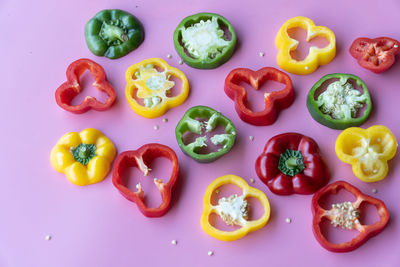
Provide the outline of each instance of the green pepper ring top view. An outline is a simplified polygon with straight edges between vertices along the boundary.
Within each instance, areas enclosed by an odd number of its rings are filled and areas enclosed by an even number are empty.
[[[236,136],[236,129],[233,123],[226,117],[219,112],[207,106],[194,106],[186,111],[184,115],[177,125],[175,131],[177,143],[183,152],[197,161],[203,163],[213,162],[231,150],[235,142]],[[204,134],[211,133],[218,126],[223,126],[225,133],[223,134],[214,134],[210,139],[211,143],[223,146],[217,151],[211,152],[204,154],[199,153],[202,147],[207,147],[208,138]],[[196,138],[192,143],[185,144],[184,139],[184,134],[190,132],[200,135],[204,135]],[[203,122],[198,119],[207,119]]]
[[[213,69],[218,67],[228,61],[234,53],[237,39],[234,28],[228,20],[220,15],[212,13],[199,13],[187,17],[182,20],[175,30],[173,38],[176,51],[185,63],[193,68],[204,69]]]
[[[360,126],[369,118],[372,108],[372,103],[370,95],[366,85],[359,77],[351,74],[334,73],[326,75],[313,85],[307,96],[307,107],[311,115],[317,122],[330,128],[342,130],[349,127]],[[319,89],[323,89],[324,82],[328,82],[333,79],[337,80],[328,84],[326,90],[318,93]],[[357,89],[354,85],[361,87],[362,93]]]
[[[139,20],[132,15],[124,11],[116,9],[110,10],[103,10],[99,12],[91,19],[87,23],[85,29],[85,37],[88,48],[94,54],[98,56],[104,56],[111,59],[116,59],[124,56],[137,48],[144,41],[144,30],[142,25]]]

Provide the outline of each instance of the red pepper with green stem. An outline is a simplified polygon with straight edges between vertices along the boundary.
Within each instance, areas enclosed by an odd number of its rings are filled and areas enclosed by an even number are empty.
[[[171,200],[171,193],[178,179],[179,167],[177,156],[173,150],[167,146],[159,144],[154,143],[150,144],[147,144],[134,151],[126,151],[120,154],[114,162],[113,171],[113,176],[112,180],[114,185],[125,198],[137,204],[140,211],[147,217],[161,217],[168,212]],[[154,178],[154,182],[161,194],[162,202],[158,208],[148,208],[144,201],[145,196],[140,183],[136,184],[137,192],[132,192],[124,183],[122,177],[125,170],[129,167],[138,167],[147,177],[151,170],[147,164],[157,157],[164,157],[171,161],[172,165],[172,171],[168,183],[164,183],[161,179]]]
[[[284,133],[271,138],[267,143],[262,154],[257,158],[255,166],[257,174],[260,178],[269,188],[272,192],[279,195],[302,194],[312,194],[328,182],[329,176],[329,171],[327,167],[319,153],[319,149],[317,143],[312,139],[306,136],[296,133]]]

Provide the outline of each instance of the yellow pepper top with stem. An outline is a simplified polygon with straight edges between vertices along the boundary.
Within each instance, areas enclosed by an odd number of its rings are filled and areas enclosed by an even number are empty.
[[[57,171],[65,174],[68,179],[74,184],[81,186],[97,183],[103,180],[109,172],[111,164],[116,154],[116,149],[113,143],[97,129],[89,128],[79,133],[75,132],[68,133],[61,137],[57,143],[52,149],[50,158],[53,168]]]
[[[186,99],[189,93],[189,84],[185,75],[178,69],[170,66],[163,60],[159,58],[151,58],[142,61],[139,63],[131,66],[127,69],[126,76],[127,86],[126,84],[125,94],[128,102],[133,110],[134,111],[141,116],[148,118],[155,118],[161,116],[171,108],[181,105]],[[171,76],[180,79],[182,85],[180,93],[176,96],[170,97],[168,95],[171,90],[175,85],[174,81],[170,80]],[[139,103],[138,99],[143,100],[143,104]],[[161,73],[157,68],[162,69]]]
[[[306,75],[315,71],[318,67],[318,66],[327,64],[332,61],[336,54],[336,41],[334,33],[326,27],[322,26],[316,26],[312,20],[305,17],[299,16],[290,19],[283,24],[276,36],[275,43],[276,47],[278,48],[277,63],[279,67],[288,72],[300,75]],[[291,53],[292,51],[296,50],[299,43],[297,40],[291,38],[288,33],[288,30],[294,28],[301,28],[307,30],[307,42],[316,37],[324,37],[329,43],[326,47],[320,48],[314,46],[310,47],[307,57],[303,61],[298,61],[292,58]]]
[[[268,199],[263,192],[255,188],[249,186],[241,177],[234,175],[225,175],[214,180],[207,188],[204,198],[204,208],[201,219],[201,227],[207,234],[217,239],[224,241],[233,241],[242,238],[250,232],[255,231],[263,227],[268,222],[270,215],[270,207]],[[234,184],[242,189],[242,194],[239,198],[237,195],[233,195],[223,201],[222,205],[234,205],[227,208],[229,210],[234,210],[239,208],[246,216],[244,217],[234,213],[235,214],[225,214],[223,209],[220,202],[216,207],[211,204],[211,198],[214,191],[225,184]],[[259,200],[264,209],[264,213],[262,217],[256,220],[248,221],[247,218],[247,211],[242,209],[247,207],[247,202],[243,201],[247,198],[255,198]],[[234,224],[242,227],[234,231],[223,231],[216,228],[210,223],[209,218],[211,213],[215,213],[222,217],[227,224]]]
[[[380,125],[376,125],[365,129],[354,127],[348,128],[339,135],[336,141],[335,150],[338,157],[343,162],[351,164],[353,172],[359,179],[365,182],[375,182],[384,179],[388,172],[388,166],[387,161],[393,158],[397,149],[397,143],[394,135],[387,127]]]

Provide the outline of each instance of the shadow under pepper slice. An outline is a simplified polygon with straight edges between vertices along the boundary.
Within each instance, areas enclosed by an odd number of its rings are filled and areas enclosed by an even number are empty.
[[[174,31],[174,42],[175,48],[179,55],[185,63],[192,67],[202,69],[211,69],[216,68],[230,59],[234,51],[237,39],[235,31],[229,21],[220,15],[212,13],[198,13],[184,18]],[[230,33],[225,35],[224,29]]]
[[[144,40],[144,31],[141,23],[133,15],[121,10],[114,9],[112,10],[103,10],[99,12],[86,24],[85,31],[85,37],[88,47],[92,53],[98,56],[104,56],[111,59],[116,59],[121,57],[136,49]]]
[[[327,167],[320,155],[318,146],[314,140],[306,136],[296,133],[284,133],[271,138],[267,143],[262,154],[257,158],[255,166],[257,174],[263,183],[265,183],[273,193],[280,195],[301,194],[312,194],[328,182],[329,176],[329,172]]]
[[[347,252],[355,250],[372,237],[380,233],[387,225],[389,218],[389,213],[384,203],[380,200],[364,194],[360,190],[348,183],[343,181],[338,181],[322,188],[313,195],[312,202],[313,224],[313,233],[318,242],[326,249],[333,252]],[[341,227],[348,230],[355,229],[361,233],[350,241],[338,244],[329,242],[323,234],[320,225],[323,218],[328,218],[335,227]],[[355,202],[346,202],[333,204],[331,210],[326,210],[321,207],[319,203],[320,199],[327,195],[338,193],[341,188],[353,194],[356,198]],[[360,212],[359,207],[363,201],[376,207],[380,220],[379,222],[369,225],[363,225],[359,220]]]
[[[75,61],[69,65],[66,72],[67,80],[55,92],[56,103],[62,108],[68,111],[76,114],[80,114],[85,112],[92,108],[93,110],[102,111],[109,109],[114,103],[116,98],[116,94],[114,89],[107,79],[104,69],[98,64],[92,60],[83,58]],[[108,97],[104,104],[94,97],[88,95],[81,104],[72,106],[71,103],[74,97],[78,95],[82,90],[80,82],[80,78],[87,69],[95,77],[95,81],[92,85],[102,92],[106,93]]]
[[[141,213],[147,217],[160,217],[166,214],[169,209],[171,198],[171,193],[177,181],[179,172],[179,166],[177,157],[174,151],[167,146],[160,144],[153,143],[144,145],[137,150],[121,152],[116,159],[113,168],[113,176],[112,180],[114,185],[125,198],[132,202],[136,203]],[[158,208],[150,208],[145,205],[145,196],[140,183],[136,184],[137,191],[133,192],[123,183],[122,178],[125,170],[129,167],[137,167],[143,172],[145,176],[148,176],[151,170],[147,165],[154,159],[158,157],[164,157],[171,161],[172,165],[172,171],[168,183],[164,183],[161,179],[154,178],[154,182],[161,194],[162,202]]]
[[[226,117],[217,111],[209,107],[203,106],[195,106],[186,111],[186,112],[176,127],[175,132],[177,141],[182,151],[197,161],[203,163],[215,161],[217,159],[230,151],[234,144],[236,136],[236,129],[232,122]],[[219,124],[225,127],[225,134],[217,134],[211,137],[210,140],[214,145],[222,145],[222,148],[217,151],[206,154],[202,154],[198,153],[201,148],[207,146],[208,137],[204,136],[200,136],[193,142],[185,145],[183,136],[187,132],[191,132],[200,135],[213,131]],[[208,120],[205,122],[198,121],[202,118],[206,119]]]
[[[343,129],[354,126],[358,126],[364,123],[369,118],[372,108],[372,103],[370,95],[366,85],[360,78],[351,74],[335,73],[326,75],[313,85],[308,94],[307,101],[307,107],[312,117],[321,124],[333,129]],[[326,82],[331,79],[339,79],[330,83],[326,89],[316,97],[316,93],[322,86]],[[362,95],[349,81],[350,79],[362,88]],[[365,104],[365,108],[362,115],[357,117],[359,109],[361,109]]]
[[[253,125],[262,126],[270,125],[275,122],[281,109],[288,108],[293,103],[295,95],[290,77],[285,73],[271,67],[265,67],[256,71],[245,68],[240,68],[232,70],[225,79],[224,91],[235,103],[235,108],[240,118],[244,121]],[[285,88],[279,91],[264,94],[265,109],[259,112],[254,112],[246,107],[247,99],[247,93],[245,88],[239,84],[241,82],[245,82],[251,85],[256,91],[265,81],[270,80],[285,84]]]
[[[380,37],[375,39],[363,38],[357,38],[352,44],[349,50],[350,54],[356,59],[357,59],[360,66],[373,72],[378,74],[384,72],[390,68],[395,62],[395,57],[400,51],[400,42],[394,39],[387,37]]]

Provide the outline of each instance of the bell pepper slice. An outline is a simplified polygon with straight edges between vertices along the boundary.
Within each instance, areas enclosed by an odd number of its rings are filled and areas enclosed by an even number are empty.
[[[225,85],[224,89],[226,94],[234,101],[236,111],[242,120],[250,124],[260,126],[272,125],[276,120],[281,109],[286,109],[294,102],[294,91],[290,77],[285,73],[271,67],[265,67],[256,71],[245,68],[238,68],[231,71],[225,80]],[[239,84],[241,82],[245,82],[251,85],[257,91],[261,85],[268,80],[276,81],[285,85],[285,88],[279,91],[264,94],[265,109],[256,113],[246,107],[247,99],[247,93],[245,88]]]
[[[263,183],[267,185],[272,192],[279,195],[304,194],[312,194],[327,183],[329,178],[329,171],[325,163],[319,153],[319,148],[316,142],[311,138],[298,133],[284,133],[272,137],[267,143],[262,154],[257,159],[255,165],[256,172]]]
[[[115,161],[113,168],[113,175],[112,180],[114,185],[125,198],[135,203],[142,214],[147,217],[160,217],[164,215],[168,212],[170,205],[172,191],[178,179],[179,169],[178,159],[174,151],[167,146],[155,143],[146,144],[136,150],[126,151],[119,154]],[[172,171],[168,183],[163,183],[162,179],[154,178],[154,183],[160,192],[162,200],[162,203],[156,208],[147,207],[145,203],[145,194],[139,182],[136,186],[137,190],[138,191],[134,192],[124,185],[122,178],[124,171],[129,167],[136,167],[142,171],[146,177],[151,171],[147,164],[149,164],[153,159],[158,157],[163,157],[171,161],[172,165]]]
[[[82,58],[71,63],[68,67],[66,73],[67,81],[63,83],[60,87],[58,87],[55,93],[56,102],[63,109],[76,114],[84,113],[91,109],[102,111],[109,109],[114,103],[116,98],[116,94],[114,89],[107,79],[104,69],[97,63],[89,59]],[[99,101],[93,96],[87,96],[81,104],[72,106],[71,103],[74,97],[81,93],[82,89],[80,82],[80,78],[87,69],[94,77],[96,81],[92,84],[99,90],[107,94],[108,96],[107,100],[103,103]]]
[[[212,13],[198,13],[184,18],[177,27],[174,32],[174,43],[176,51],[185,63],[192,67],[200,69],[211,69],[216,68],[229,60],[234,52],[237,39],[234,28],[228,20],[220,15]],[[229,31],[229,37],[225,34],[221,24]]]
[[[336,41],[334,33],[326,27],[322,26],[316,26],[312,20],[303,16],[299,16],[290,19],[283,24],[275,38],[275,44],[278,49],[277,64],[284,70],[291,73],[301,75],[306,75],[313,72],[321,65],[327,64],[334,59],[336,52]],[[296,40],[289,37],[288,30],[293,28],[301,28],[307,31],[307,41],[319,36],[328,40],[329,44],[323,48],[319,48],[314,46],[309,48],[309,53],[305,59],[301,61],[298,61],[292,58],[290,52],[296,50],[299,42]]]
[[[269,219],[270,215],[270,204],[265,194],[261,191],[248,185],[245,180],[238,176],[234,175],[225,175],[214,180],[207,188],[204,198],[204,208],[201,219],[201,226],[204,232],[213,237],[222,241],[233,241],[241,238],[245,236],[249,233],[260,229],[265,226]],[[234,184],[242,189],[242,196],[232,195],[228,198],[223,198],[219,199],[219,204],[214,207],[211,203],[211,198],[214,191],[221,186],[226,185],[227,184]],[[264,210],[262,217],[256,220],[250,221],[247,220],[249,206],[245,198],[255,198],[259,200]],[[209,222],[209,218],[212,213],[219,215],[228,225],[237,225],[242,227],[234,231],[223,231],[216,228]]]
[[[380,200],[364,194],[358,189],[352,185],[344,181],[338,181],[322,188],[313,195],[312,202],[313,224],[313,232],[315,237],[322,247],[333,252],[349,252],[358,248],[372,237],[380,233],[387,225],[389,218],[389,213],[384,203]],[[323,234],[320,226],[323,218],[330,220],[333,226],[349,230],[354,229],[358,230],[360,234],[348,242],[337,244],[329,242]],[[332,208],[328,210],[323,209],[319,204],[320,199],[327,195],[337,194],[340,189],[343,189],[353,194],[356,198],[355,202],[345,202],[332,204]],[[368,225],[363,225],[359,220],[360,213],[359,206],[364,202],[375,206],[381,221],[374,224]]]
[[[394,39],[387,37],[380,37],[375,39],[363,38],[357,38],[352,44],[349,50],[350,54],[357,60],[360,66],[373,72],[378,74],[384,72],[390,68],[394,64],[395,60],[395,56],[400,53],[400,42]]]
[[[97,183],[103,180],[109,172],[111,164],[116,154],[116,149],[112,141],[102,134],[98,129],[88,128],[79,133],[75,132],[68,133],[61,137],[57,143],[53,148],[51,152],[50,159],[53,168],[57,171],[65,174],[69,181],[74,184],[81,186]]]
[[[177,125],[175,131],[176,139],[178,144],[183,152],[198,162],[205,163],[214,161],[230,151],[235,142],[236,136],[236,129],[233,123],[226,117],[219,112],[207,106],[195,106],[186,111],[184,115]],[[225,127],[225,134],[217,134],[211,137],[210,140],[214,145],[222,145],[222,147],[217,151],[206,154],[200,154],[199,151],[202,147],[206,147],[208,139],[205,134],[213,131],[219,124]],[[191,132],[200,135],[204,135],[197,138],[194,142],[185,145],[183,137],[186,132]],[[200,117],[208,120],[205,122],[199,121]]]
[[[143,27],[139,20],[132,15],[122,10],[113,9],[111,10],[103,10],[99,12],[91,19],[87,23],[85,29],[85,37],[88,48],[94,54],[98,56],[104,56],[111,59],[117,59],[129,53],[137,48],[144,41],[144,32]]]
[[[346,163],[351,164],[354,175],[364,182],[374,182],[379,181],[385,178],[388,172],[388,166],[387,161],[393,158],[396,152],[398,144],[394,135],[388,128],[382,125],[374,125],[367,129],[363,129],[358,127],[352,127],[345,130],[339,135],[336,141],[335,148],[336,154],[340,160]]]
[[[307,99],[307,107],[312,117],[321,124],[333,129],[343,129],[354,126],[358,126],[364,123],[369,118],[372,108],[372,103],[370,95],[366,85],[360,78],[351,74],[335,73],[326,75],[320,79],[317,83],[315,83],[309,92]],[[324,83],[331,79],[339,79],[330,83],[324,92],[315,97],[318,90]],[[362,88],[362,95],[349,81],[353,81]],[[363,114],[357,117],[357,113],[364,105],[365,107]]]
[[[127,83],[125,91],[126,98],[133,111],[139,115],[148,118],[155,118],[163,115],[171,108],[181,105],[186,99],[189,93],[189,84],[185,75],[178,69],[170,66],[163,60],[159,58],[151,58],[142,61],[129,67],[126,72],[126,79]],[[182,86],[180,93],[174,97],[169,97],[171,90],[175,85],[174,81],[170,80],[171,76],[175,77],[181,80]],[[136,96],[144,102],[140,104],[135,97]],[[158,71],[157,68],[163,68],[162,72]]]

